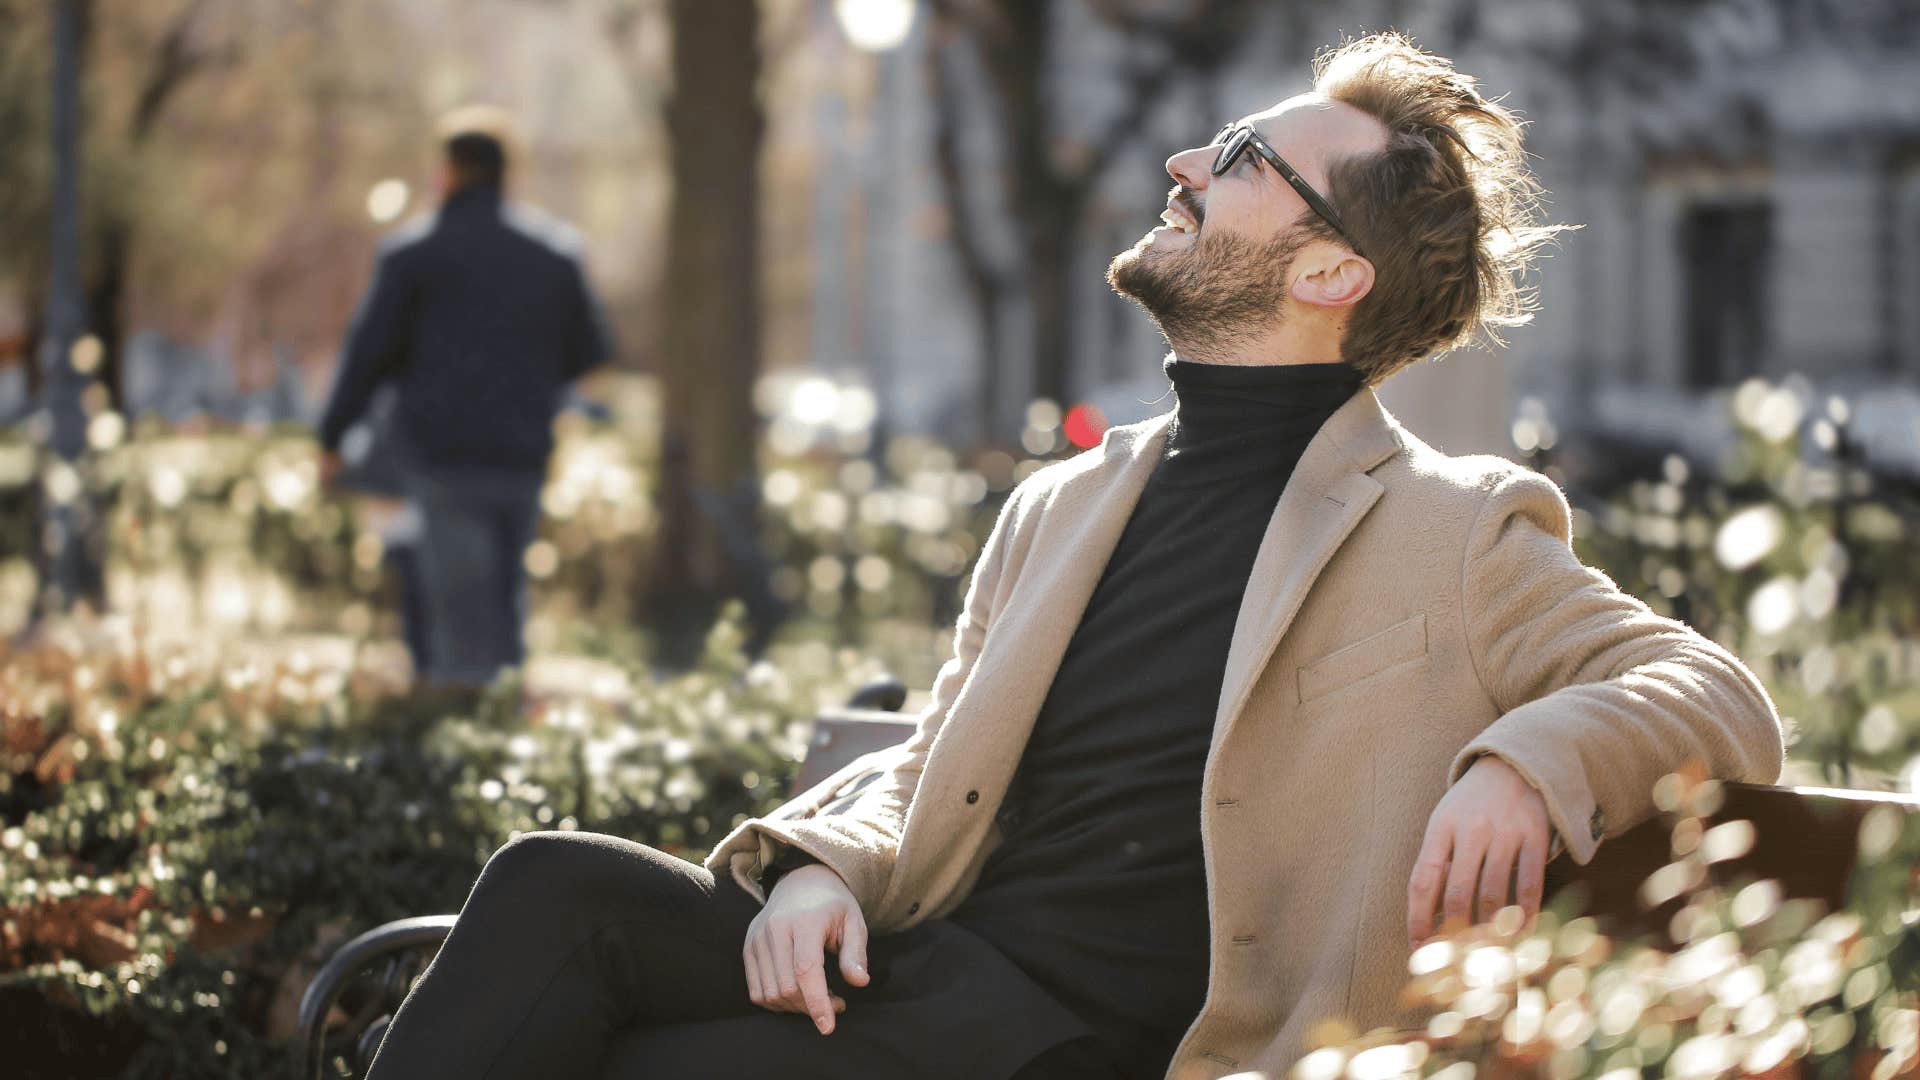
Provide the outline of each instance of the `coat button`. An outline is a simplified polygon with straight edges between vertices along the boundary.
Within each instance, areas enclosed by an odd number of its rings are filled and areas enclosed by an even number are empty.
[[[919,902],[914,902],[909,906],[908,913],[910,915],[917,913],[921,906]]]
[[[979,796],[977,790],[970,790],[966,795],[966,802],[970,804],[977,803]]]

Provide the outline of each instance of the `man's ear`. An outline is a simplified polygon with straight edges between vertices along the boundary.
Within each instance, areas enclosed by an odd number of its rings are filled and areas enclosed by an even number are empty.
[[[1301,302],[1319,307],[1344,308],[1356,304],[1370,292],[1375,280],[1375,270],[1370,262],[1349,251],[1330,244],[1320,244],[1312,254],[1303,253],[1297,265],[1299,270],[1290,288],[1291,297]]]

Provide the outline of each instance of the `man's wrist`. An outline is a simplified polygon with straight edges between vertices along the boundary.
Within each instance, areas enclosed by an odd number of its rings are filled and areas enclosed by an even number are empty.
[[[769,896],[780,879],[793,870],[803,866],[819,864],[819,860],[802,849],[790,846],[786,848],[764,869],[761,881],[763,889]]]

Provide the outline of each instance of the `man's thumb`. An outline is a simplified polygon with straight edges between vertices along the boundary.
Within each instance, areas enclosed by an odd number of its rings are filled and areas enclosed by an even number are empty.
[[[849,984],[865,986],[870,978],[866,967],[867,957],[867,929],[862,916],[857,912],[848,918],[844,924],[841,945],[838,951],[838,958],[843,976]]]

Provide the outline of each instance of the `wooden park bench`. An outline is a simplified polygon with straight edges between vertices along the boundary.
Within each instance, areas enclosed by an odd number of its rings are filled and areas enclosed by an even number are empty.
[[[1704,816],[1704,824],[1746,819],[1754,826],[1756,841],[1745,855],[1713,864],[1712,877],[1722,884],[1767,877],[1779,882],[1782,898],[1813,898],[1835,911],[1843,907],[1856,860],[1861,820],[1875,806],[1889,805],[1906,814],[1920,812],[1920,799],[1875,792],[1726,782],[1718,809]],[[454,914],[401,919],[369,930],[337,949],[306,989],[299,1012],[298,1078],[363,1077],[392,1015],[453,926]],[[790,800],[769,817],[806,816],[808,805],[819,803],[816,815],[838,812],[885,769],[892,754],[914,729],[915,719],[901,712],[908,693],[898,681],[882,679],[860,689],[845,708],[825,710],[818,718]],[[1584,867],[1563,853],[1547,865],[1544,895],[1549,901],[1568,888],[1585,891],[1579,906],[1609,934],[1631,936],[1644,933],[1661,942],[1681,897],[1649,910],[1640,899],[1640,887],[1650,874],[1672,861],[1671,837],[1665,817],[1658,815],[1627,832],[1607,839]]]

